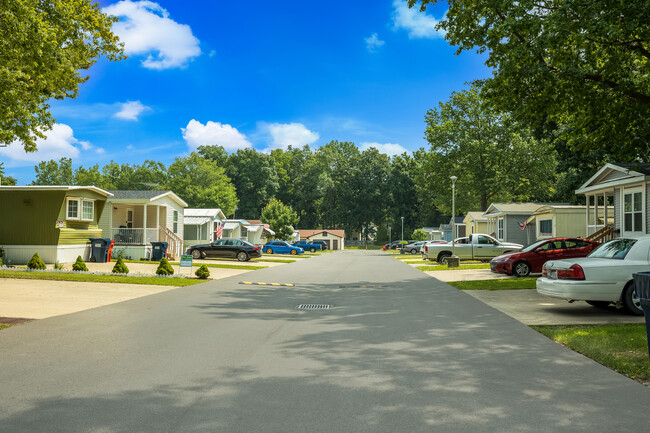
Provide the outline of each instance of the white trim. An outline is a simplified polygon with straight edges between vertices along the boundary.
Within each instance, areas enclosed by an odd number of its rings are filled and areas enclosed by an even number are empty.
[[[0,189],[5,190],[13,190],[24,191],[28,190],[35,191],[64,191],[85,190],[89,190],[97,193],[106,197],[110,197],[114,195],[109,192],[94,186],[0,186]]]
[[[579,188],[575,190],[575,194],[584,194],[588,192],[605,188],[612,188],[616,186],[621,186],[646,180],[650,177],[636,171],[628,169],[609,163],[607,163]],[[592,183],[607,170],[617,171],[628,175],[631,177],[618,179],[589,186]]]
[[[77,256],[82,256],[84,261],[88,261],[90,254],[90,243],[86,244],[66,245],[4,245],[7,259],[9,259],[11,264],[26,264],[36,252],[46,264],[52,264],[58,261],[61,263],[71,263],[76,261]]]
[[[621,188],[620,212],[621,218],[620,224],[621,236],[638,236],[646,233],[646,199],[647,201],[646,192],[646,188],[642,185],[631,187]],[[641,208],[642,226],[640,231],[625,231],[625,195],[630,193],[632,196],[637,193],[641,193]],[[635,213],[633,209],[632,216]]]
[[[551,238],[556,236],[556,224],[554,216],[550,216],[542,219],[537,218],[536,223],[537,239],[542,239]],[[551,233],[541,233],[541,223],[546,221],[551,221]]]

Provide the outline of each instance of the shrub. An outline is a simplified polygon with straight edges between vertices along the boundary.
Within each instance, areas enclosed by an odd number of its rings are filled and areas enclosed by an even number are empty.
[[[38,253],[35,253],[30,260],[27,265],[28,269],[36,269],[43,270],[47,269],[45,264],[40,257]]]
[[[81,256],[78,256],[78,257],[75,262],[72,266],[73,271],[88,271],[88,269],[84,261]]]
[[[202,279],[206,279],[210,276],[210,272],[208,268],[205,264],[203,264],[196,270],[195,274],[198,278]]]
[[[59,270],[63,270],[64,266],[65,265],[61,264],[57,259],[54,264],[54,269]]]
[[[172,267],[169,263],[166,258],[163,257],[156,271],[157,276],[158,275],[173,275],[174,271]]]
[[[118,257],[117,261],[112,270],[112,273],[117,273],[126,274],[130,273],[128,268],[125,264],[122,258],[123,257]]]
[[[0,267],[2,267],[3,266],[3,262],[1,256],[0,257]]]

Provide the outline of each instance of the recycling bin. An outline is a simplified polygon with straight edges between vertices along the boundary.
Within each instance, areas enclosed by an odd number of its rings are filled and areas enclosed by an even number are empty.
[[[647,337],[649,345],[649,358],[650,356],[650,272],[641,272],[633,274],[634,287],[636,294],[639,297],[641,306],[644,312],[646,329]]]
[[[165,257],[168,245],[168,243],[166,242],[151,242],[152,246],[152,261],[159,261],[164,257]]]
[[[111,239],[105,238],[90,238],[91,248],[90,261],[95,262],[104,263],[108,261],[108,254],[109,248],[111,244]]]

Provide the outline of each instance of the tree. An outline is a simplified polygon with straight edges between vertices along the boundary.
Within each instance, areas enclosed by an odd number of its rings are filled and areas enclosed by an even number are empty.
[[[451,175],[459,177],[456,183],[456,207],[457,215],[469,210],[486,210],[491,201],[511,201],[546,200],[553,192],[556,164],[553,150],[549,142],[536,140],[531,132],[514,121],[509,114],[497,111],[481,102],[480,87],[475,83],[468,90],[453,92],[448,102],[440,104],[438,109],[429,110],[426,116],[426,137],[431,149],[423,166],[423,175],[427,189],[434,193],[430,196],[437,208],[450,215],[451,207]]]
[[[10,176],[5,176],[4,165],[4,163],[0,163],[0,185],[8,186],[15,185],[16,185],[17,181],[16,179]]]
[[[74,179],[71,159],[63,157],[59,161],[58,163],[54,160],[40,162],[36,167],[35,165],[36,178],[32,183],[32,185],[74,185]]]
[[[226,175],[224,168],[220,167],[213,161],[203,158],[196,152],[192,153],[184,158],[177,157],[167,170],[169,176],[166,187],[174,192],[187,202],[190,207],[220,208],[226,214],[233,213],[238,201],[235,189],[230,180]]]
[[[419,158],[412,157],[405,153],[401,155],[397,155],[392,158],[390,168],[390,172],[387,184],[388,193],[387,220],[390,224],[392,233],[396,233],[396,230],[401,230],[401,217],[404,217],[404,227],[406,234],[420,225],[423,218],[423,208],[420,204],[420,200],[418,194],[417,180],[420,169],[418,165]]]
[[[51,128],[55,121],[50,112],[48,102],[52,98],[56,99],[73,98],[78,94],[80,84],[88,80],[88,76],[82,76],[82,71],[88,70],[102,55],[113,61],[123,59],[123,46],[112,32],[112,24],[118,20],[103,13],[99,4],[88,0],[11,0],[2,2],[0,9],[0,84],[0,145],[7,145],[19,140],[28,152],[36,150],[36,137],[45,138],[43,131]]]
[[[261,221],[266,224],[269,224],[271,230],[275,231],[275,238],[282,240],[289,240],[293,233],[293,227],[295,227],[299,220],[297,215],[291,207],[287,206],[277,199],[271,199],[261,212]]]
[[[645,0],[583,2],[576,0],[560,0],[551,2],[502,0],[483,0],[479,6],[472,0],[448,0],[449,10],[437,27],[445,31],[445,38],[450,44],[458,47],[457,53],[475,49],[480,53],[487,53],[487,65],[493,68],[493,79],[487,80],[485,91],[491,103],[515,115],[517,119],[532,125],[542,116],[565,126],[562,137],[571,148],[584,150],[603,149],[620,160],[639,161],[650,160],[650,63],[650,3]],[[419,2],[423,11],[441,0],[407,0],[411,7]]]
[[[429,239],[429,237],[427,233],[422,229],[417,229],[411,234],[411,239],[418,241],[424,241]]]
[[[278,178],[270,155],[260,153],[253,149],[239,149],[235,154],[230,155],[226,172],[236,189],[239,202],[237,217],[255,219],[259,217],[262,208],[270,199],[274,197],[278,189]]]
[[[105,187],[104,183],[104,179],[98,165],[91,166],[87,169],[80,166],[75,170],[74,175],[74,184],[81,186],[95,186],[101,188]]]

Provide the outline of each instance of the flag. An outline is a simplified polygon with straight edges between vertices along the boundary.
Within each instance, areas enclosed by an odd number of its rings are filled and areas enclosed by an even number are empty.
[[[522,222],[524,223],[520,223],[518,222],[519,225],[521,230],[525,230],[527,226],[527,221]]]
[[[223,232],[223,226],[220,222],[215,228],[215,240],[220,239],[221,239]]]

